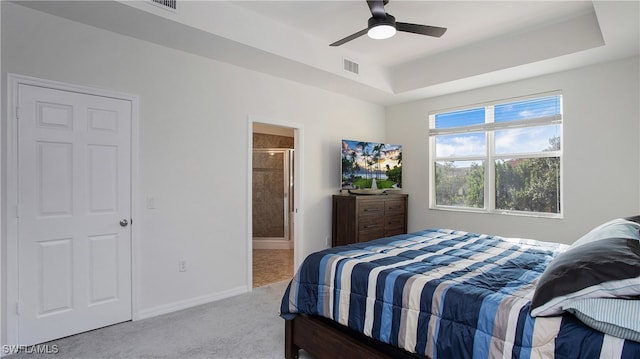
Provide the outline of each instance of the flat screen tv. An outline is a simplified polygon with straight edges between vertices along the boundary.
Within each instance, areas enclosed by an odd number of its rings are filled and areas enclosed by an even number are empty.
[[[342,139],[341,148],[341,189],[354,193],[383,192],[389,190],[400,190],[402,186],[402,145],[397,145],[363,141],[349,140]]]

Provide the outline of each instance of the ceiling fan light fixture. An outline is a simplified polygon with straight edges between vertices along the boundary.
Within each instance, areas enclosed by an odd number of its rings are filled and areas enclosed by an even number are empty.
[[[368,22],[368,29],[367,34],[370,38],[375,39],[386,39],[391,37],[395,35],[396,31],[396,25],[395,18],[391,15],[385,13],[386,17],[382,18],[371,17]]]
[[[395,35],[396,31],[396,28],[390,25],[381,24],[371,28],[368,30],[367,34],[370,38],[375,39],[386,39],[391,37]]]

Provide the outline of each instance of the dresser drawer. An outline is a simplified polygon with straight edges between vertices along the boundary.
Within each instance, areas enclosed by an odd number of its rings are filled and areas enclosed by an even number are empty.
[[[358,235],[358,242],[366,242],[372,240],[381,238],[385,236],[384,231],[382,227],[378,227],[377,229],[368,230],[364,231],[360,231]]]
[[[403,200],[386,200],[385,203],[385,216],[390,216],[404,214],[406,210],[405,207],[405,203],[407,203]]]
[[[377,230],[383,231],[385,227],[385,217],[363,217],[359,219],[358,228],[359,232]]]
[[[381,237],[389,237],[400,234],[404,234],[408,233],[402,228],[397,228],[395,229],[389,230],[385,230],[384,233],[385,234]]]
[[[362,201],[358,207],[358,216],[377,216],[382,217],[385,212],[385,206],[383,201]]]
[[[389,217],[385,217],[384,222],[385,235],[387,235],[388,230],[389,231],[394,231],[400,229],[398,230],[404,231],[405,227],[405,218],[404,214],[400,214],[398,215],[391,216]]]

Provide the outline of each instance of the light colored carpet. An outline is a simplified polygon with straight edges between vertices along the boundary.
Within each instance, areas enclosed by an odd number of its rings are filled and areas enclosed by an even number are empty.
[[[75,358],[81,359],[102,358],[220,358],[225,359],[284,358],[284,320],[279,317],[280,300],[288,282],[284,281],[254,289],[249,293],[180,311],[134,322],[127,322],[45,343],[50,346],[56,345],[59,350],[58,354],[33,354],[21,353],[6,357],[12,359],[28,359],[46,358],[50,359]],[[302,352],[301,358],[310,358]]]

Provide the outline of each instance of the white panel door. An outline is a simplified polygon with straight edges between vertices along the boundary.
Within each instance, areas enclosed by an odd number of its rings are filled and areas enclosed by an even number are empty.
[[[131,101],[21,84],[18,90],[19,105],[18,152],[18,221],[19,343],[23,345],[35,344],[131,319],[131,234],[129,222],[131,215]]]

